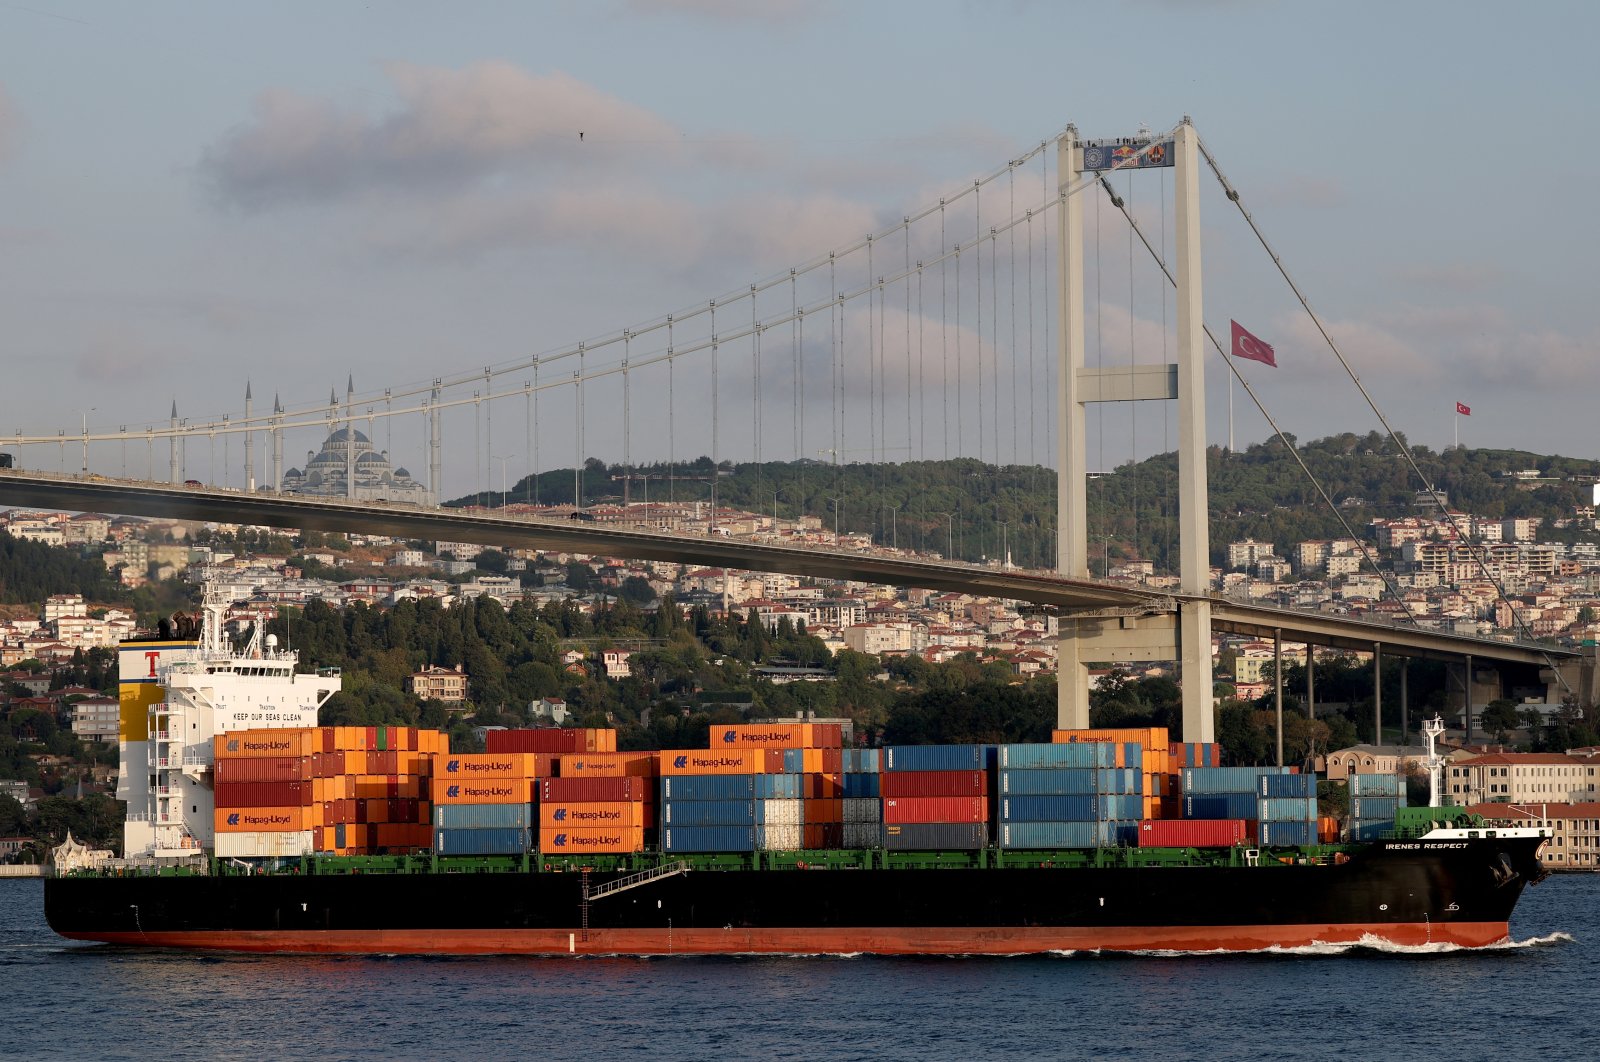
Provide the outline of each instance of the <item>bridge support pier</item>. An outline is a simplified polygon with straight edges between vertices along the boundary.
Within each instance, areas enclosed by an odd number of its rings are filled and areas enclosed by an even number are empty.
[[[1183,690],[1183,739],[1212,742],[1214,735],[1211,698],[1212,668],[1208,602],[1196,602],[1207,613],[1197,619],[1191,616],[1188,602],[1175,613],[1126,610],[1099,610],[1063,615],[1060,621],[1058,649],[1058,729],[1083,729],[1089,727],[1088,664],[1180,661]]]

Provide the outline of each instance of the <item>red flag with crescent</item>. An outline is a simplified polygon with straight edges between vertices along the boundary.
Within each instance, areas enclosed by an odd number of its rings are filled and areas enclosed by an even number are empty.
[[[1460,415],[1470,415],[1471,413],[1470,407],[1458,401],[1456,404],[1456,413]]]
[[[1239,358],[1260,362],[1271,367],[1277,367],[1274,348],[1261,340],[1243,327],[1236,321],[1231,321],[1232,331],[1232,356]]]

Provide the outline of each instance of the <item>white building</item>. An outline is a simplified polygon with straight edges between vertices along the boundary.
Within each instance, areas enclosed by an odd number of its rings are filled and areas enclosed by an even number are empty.
[[[1449,804],[1461,806],[1490,802],[1517,803],[1557,802],[1586,802],[1600,800],[1600,763],[1571,755],[1552,753],[1501,753],[1479,756],[1453,762],[1448,766],[1443,799]]]

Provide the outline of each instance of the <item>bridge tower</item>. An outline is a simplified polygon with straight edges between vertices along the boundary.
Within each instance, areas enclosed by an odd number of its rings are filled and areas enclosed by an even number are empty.
[[[169,425],[169,481],[174,484],[180,483],[179,455],[178,450],[179,442],[177,434],[179,423],[175,399],[172,404]]]
[[[1065,196],[1058,208],[1058,297],[1061,323],[1058,338],[1058,570],[1064,577],[1088,579],[1086,405],[1093,402],[1174,400],[1178,402],[1180,600],[1174,610],[1094,610],[1062,615],[1058,648],[1058,727],[1083,729],[1089,725],[1087,663],[1099,661],[1178,660],[1182,687],[1182,738],[1193,743],[1214,741],[1210,604],[1207,598],[1210,580],[1199,205],[1200,152],[1197,135],[1187,116],[1170,140],[1146,135],[1109,141],[1081,141],[1073,125],[1057,140],[1059,192]],[[1174,168],[1178,360],[1172,364],[1099,369],[1086,367],[1082,195],[1066,195],[1087,173],[1113,168]]]
[[[253,449],[254,432],[248,427],[253,425],[253,405],[251,384],[247,379],[247,385],[245,397],[245,422],[247,426],[244,436],[245,462],[245,492],[254,493],[256,489]]]

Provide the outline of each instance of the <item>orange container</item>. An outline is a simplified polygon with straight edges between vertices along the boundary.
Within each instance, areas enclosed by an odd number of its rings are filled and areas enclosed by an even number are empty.
[[[460,780],[505,779],[528,779],[539,777],[537,756],[530,753],[485,753],[481,754],[452,754],[436,757],[431,775],[436,779]]]
[[[658,754],[659,772],[662,776],[700,775],[705,774],[749,774],[782,772],[784,750],[744,749],[739,751],[664,750]]]
[[[843,821],[843,799],[808,799],[803,802],[803,815],[805,825],[839,823]]]
[[[733,724],[715,725],[710,730],[708,746],[713,749],[758,748],[803,749],[838,748],[841,743],[841,727],[837,725],[797,723],[793,724]]]
[[[384,848],[409,848],[414,846],[415,835],[414,824],[406,823],[381,823],[377,825],[376,836],[377,847]]]
[[[313,730],[302,728],[240,730],[217,735],[213,739],[214,758],[309,757],[320,750],[320,739]]]
[[[539,806],[539,825],[541,829],[629,828],[649,826],[646,809],[642,802],[591,802],[587,803],[541,802]]]
[[[300,831],[319,825],[320,814],[312,815],[312,809],[304,807],[268,807],[264,808],[219,808],[214,811],[214,827],[217,832]]]
[[[538,850],[544,854],[582,853],[622,853],[642,851],[644,846],[644,831],[642,827],[620,828],[540,829]]]
[[[658,758],[655,752],[624,752],[563,755],[556,757],[555,777],[624,777],[629,776],[652,777],[657,773]]]
[[[1107,742],[1138,743],[1148,753],[1153,750],[1168,750],[1169,729],[1165,727],[1144,728],[1101,728],[1057,730],[1052,731],[1052,743]]]
[[[430,797],[433,804],[505,804],[530,803],[533,797],[532,782],[525,778],[487,779],[458,779],[447,777],[436,777],[431,780]]]

